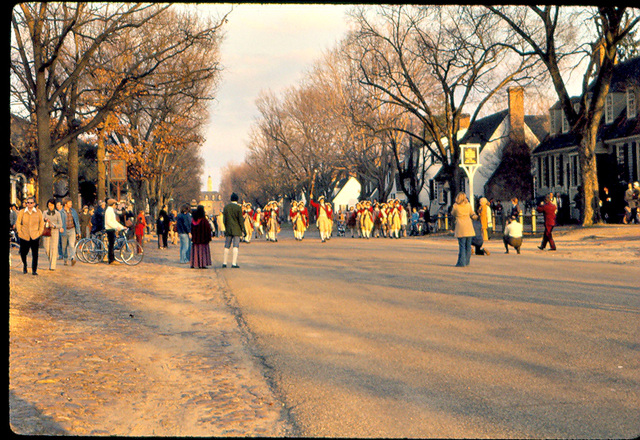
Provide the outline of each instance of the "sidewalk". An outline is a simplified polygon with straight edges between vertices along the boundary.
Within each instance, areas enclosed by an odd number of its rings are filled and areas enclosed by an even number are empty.
[[[145,259],[139,266],[110,266],[106,264],[65,266],[60,262],[55,271],[49,271],[45,252],[40,250],[39,276],[24,275],[18,253],[12,250],[10,271],[10,364],[10,427],[14,433],[24,435],[209,436],[285,436],[288,430],[281,404],[272,393],[255,358],[251,356],[232,311],[225,303],[221,285],[214,269],[198,270],[178,263],[178,245],[160,251],[152,240],[145,244]],[[212,253],[218,243],[213,241]]]

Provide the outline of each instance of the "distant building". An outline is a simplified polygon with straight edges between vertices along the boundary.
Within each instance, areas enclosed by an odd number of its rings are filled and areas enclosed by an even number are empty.
[[[212,180],[211,176],[208,176],[207,185],[206,191],[201,192],[200,199],[198,204],[203,206],[207,215],[210,216],[216,215],[223,210],[224,206],[221,195],[218,191],[213,190]]]
[[[338,182],[334,191],[332,203],[336,213],[339,209],[346,210],[350,207],[355,206],[359,201],[361,193],[361,183],[354,177],[349,177]]]

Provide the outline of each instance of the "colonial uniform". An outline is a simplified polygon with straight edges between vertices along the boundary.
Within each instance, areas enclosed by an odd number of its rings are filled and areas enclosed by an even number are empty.
[[[318,199],[320,203],[317,203],[312,200],[309,201],[311,205],[316,208],[317,225],[320,232],[321,241],[325,242],[328,237],[330,236],[332,227],[331,224],[331,213],[330,208],[324,201],[324,197],[322,196]]]
[[[373,209],[370,201],[364,201],[361,205],[360,218],[361,236],[367,239],[371,238],[371,232],[373,228]]]
[[[243,203],[242,208],[242,212],[245,230],[245,234],[243,237],[244,242],[250,243],[253,233],[253,223],[254,225],[253,216],[253,209],[251,203]]]

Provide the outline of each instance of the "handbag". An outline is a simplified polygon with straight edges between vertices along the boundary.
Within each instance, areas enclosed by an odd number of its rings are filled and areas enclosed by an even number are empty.
[[[50,237],[51,235],[51,228],[49,227],[45,227],[43,231],[42,236],[46,237]]]

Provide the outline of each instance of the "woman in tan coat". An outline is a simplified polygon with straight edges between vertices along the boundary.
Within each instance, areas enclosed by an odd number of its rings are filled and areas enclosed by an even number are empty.
[[[458,238],[459,248],[458,260],[456,266],[459,267],[468,266],[470,262],[472,243],[472,239],[475,235],[475,231],[473,227],[472,218],[477,218],[473,211],[465,193],[461,192],[456,197],[455,203],[452,209],[452,214],[455,219],[455,225],[454,236]]]

